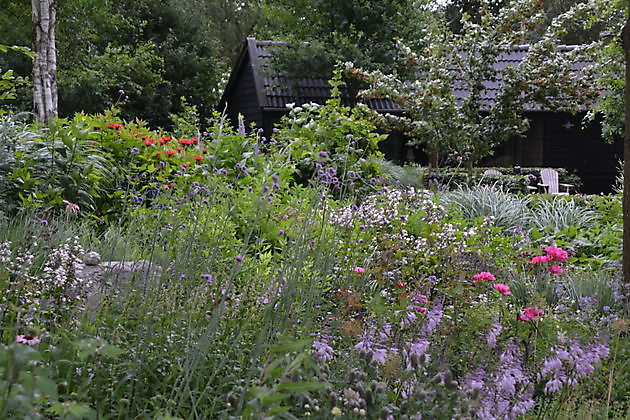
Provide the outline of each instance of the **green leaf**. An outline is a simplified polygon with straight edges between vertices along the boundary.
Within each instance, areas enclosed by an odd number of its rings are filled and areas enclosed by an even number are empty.
[[[279,391],[300,392],[317,391],[325,388],[331,384],[327,382],[288,382],[286,383],[278,384],[275,388]]]
[[[270,350],[273,353],[287,353],[299,350],[308,345],[312,343],[313,339],[302,339],[304,340],[299,340],[276,346],[271,347]]]
[[[301,366],[304,360],[307,356],[307,354],[305,353],[301,353],[290,363],[285,372],[285,376],[290,374]]]
[[[290,397],[291,394],[288,393],[284,393],[276,392],[264,397],[260,399],[262,404],[264,406],[276,403],[284,400]]]
[[[54,401],[58,399],[57,385],[54,381],[47,377],[37,377],[35,380],[35,389],[42,395],[39,397],[44,399],[48,402]]]

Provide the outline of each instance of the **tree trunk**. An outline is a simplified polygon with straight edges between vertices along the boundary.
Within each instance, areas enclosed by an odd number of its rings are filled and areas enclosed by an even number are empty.
[[[33,50],[37,55],[33,64],[33,99],[35,120],[42,123],[46,123],[57,115],[57,84],[55,31],[56,19],[56,0],[31,0],[32,6],[33,38]]]
[[[623,45],[625,60],[625,83],[624,100],[625,104],[624,133],[624,169],[623,204],[623,275],[625,284],[630,286],[630,17],[629,15],[623,30]]]

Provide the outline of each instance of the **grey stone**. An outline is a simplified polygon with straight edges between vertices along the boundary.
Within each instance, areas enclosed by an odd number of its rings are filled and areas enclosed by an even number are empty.
[[[84,257],[83,258],[83,263],[88,266],[96,266],[100,264],[101,262],[101,255],[96,252],[92,251],[87,253],[86,253]]]
[[[108,261],[95,265],[87,263],[85,257],[84,264],[75,264],[75,270],[76,276],[80,283],[85,286],[86,309],[92,318],[96,315],[104,296],[114,296],[136,290],[144,293],[158,284],[162,271],[162,267],[147,260],[127,261]],[[90,262],[95,261],[91,258]]]

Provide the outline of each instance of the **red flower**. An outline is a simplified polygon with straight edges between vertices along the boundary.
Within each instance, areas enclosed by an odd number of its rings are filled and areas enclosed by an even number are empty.
[[[113,124],[109,124],[107,127],[111,129],[120,129],[122,126],[122,124],[118,123],[111,123]]]
[[[98,145],[98,142],[94,141],[90,141],[89,144],[94,146]]]
[[[190,141],[192,142],[192,144],[196,143],[200,140],[198,138],[194,137],[192,137]]]
[[[144,143],[147,146],[151,146],[153,143],[153,139],[147,139],[149,140],[145,140]]]
[[[193,140],[181,139],[179,141],[180,144],[185,145],[193,145],[194,143],[194,141]]]
[[[205,154],[207,151],[207,147],[206,149],[205,147],[201,149],[201,152]]]
[[[175,152],[171,150],[167,150],[166,153],[168,157],[169,155],[169,157],[175,154]]]
[[[188,162],[184,162],[183,161],[182,166],[187,168],[189,165],[189,163]]]
[[[197,162],[201,162],[204,158],[203,157],[199,155],[195,155],[194,158]]]
[[[183,149],[183,147],[182,146],[178,146],[177,145],[176,150],[181,152]]]
[[[406,287],[407,285],[407,283],[405,282],[400,281],[396,283],[396,286],[399,287]]]
[[[130,134],[133,134],[131,135],[135,137],[139,135],[139,134],[140,133],[135,131]]]

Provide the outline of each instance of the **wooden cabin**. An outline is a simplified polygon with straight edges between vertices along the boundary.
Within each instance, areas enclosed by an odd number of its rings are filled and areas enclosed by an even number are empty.
[[[524,138],[516,138],[499,146],[494,155],[482,161],[482,166],[563,167],[576,172],[584,182],[580,192],[589,193],[609,192],[614,184],[618,163],[623,157],[622,141],[611,144],[605,142],[601,136],[600,124],[596,122],[584,127],[582,121],[583,114],[574,115],[537,109],[526,113],[531,127]],[[322,104],[330,97],[330,87],[327,80],[319,78],[300,78],[289,81],[269,71],[273,48],[284,44],[282,42],[257,40],[253,38],[248,38],[233,70],[218,107],[219,111],[225,111],[231,121],[236,122],[241,113],[247,125],[262,128],[269,137],[273,128],[288,111],[287,105],[292,103],[297,106],[311,102]],[[424,151],[408,147],[403,135],[393,134],[379,146],[387,158],[400,164],[409,161],[427,164],[429,159]],[[368,101],[368,106],[379,112],[404,113],[402,109],[386,98]],[[522,60],[526,53],[526,46],[515,48],[512,53],[502,56],[498,65],[502,66]],[[500,82],[487,82],[483,98],[488,106],[492,106],[500,88]],[[464,94],[456,89],[455,94]],[[343,101],[349,102],[346,96]]]

